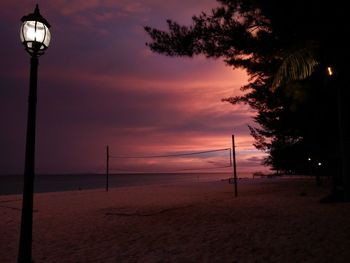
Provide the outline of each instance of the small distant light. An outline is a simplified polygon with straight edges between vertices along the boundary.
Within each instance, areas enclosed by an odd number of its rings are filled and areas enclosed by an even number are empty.
[[[333,75],[333,72],[331,67],[327,67],[328,75],[331,76]]]
[[[311,161],[311,158],[308,158],[308,161]]]
[[[318,166],[321,166],[323,164],[320,162],[319,161]]]

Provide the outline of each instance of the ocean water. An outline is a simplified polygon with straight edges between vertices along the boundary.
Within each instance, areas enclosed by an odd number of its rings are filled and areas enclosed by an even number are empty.
[[[138,186],[160,184],[174,184],[196,182],[206,182],[224,180],[228,180],[228,178],[232,177],[232,173],[156,173],[152,174],[144,173],[145,174],[140,173],[136,174],[113,174],[109,175],[109,188],[117,187]],[[106,188],[106,174],[39,174],[35,176],[34,190],[36,193],[51,192],[77,190]],[[22,193],[23,187],[23,175],[0,175],[0,195],[18,194]],[[238,175],[241,178],[251,178],[251,173],[242,173]]]

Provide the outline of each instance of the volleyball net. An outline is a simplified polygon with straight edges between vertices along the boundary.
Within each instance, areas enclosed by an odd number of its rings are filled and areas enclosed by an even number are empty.
[[[176,152],[169,152],[161,154],[137,155],[131,155],[129,156],[110,154],[107,147],[107,160],[109,164],[109,171],[112,173],[160,173],[195,172],[201,172],[205,171],[210,172],[227,172],[227,169],[233,165],[232,158],[232,152],[231,148],[227,148],[203,150]]]

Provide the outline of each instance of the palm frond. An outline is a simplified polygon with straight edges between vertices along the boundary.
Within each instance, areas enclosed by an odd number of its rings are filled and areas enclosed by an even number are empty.
[[[313,49],[307,47],[298,50],[288,55],[283,61],[277,72],[274,77],[271,89],[274,91],[281,85],[290,81],[302,80],[310,76],[315,70],[319,63],[318,59],[317,59]]]

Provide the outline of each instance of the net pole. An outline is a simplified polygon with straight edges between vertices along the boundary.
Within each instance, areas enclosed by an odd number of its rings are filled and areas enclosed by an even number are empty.
[[[233,167],[233,171],[234,187],[235,197],[239,196],[238,195],[237,184],[237,177],[236,166],[236,162],[235,145],[235,141],[234,134],[232,134],[232,151]]]
[[[109,152],[109,147],[107,144],[106,149],[106,189],[107,193],[109,189],[109,157],[110,159]]]

